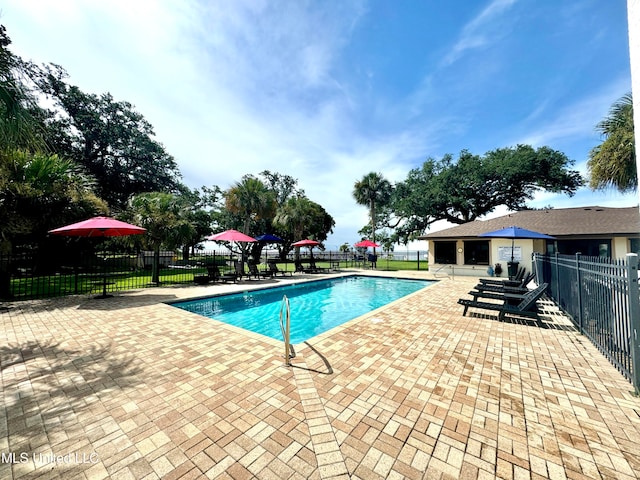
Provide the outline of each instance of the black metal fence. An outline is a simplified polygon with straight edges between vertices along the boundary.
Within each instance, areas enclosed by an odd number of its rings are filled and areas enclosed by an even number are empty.
[[[640,389],[640,294],[638,286],[638,255],[630,254],[623,260],[615,260],[598,257],[585,257],[579,254],[573,255],[555,255],[551,256],[534,254],[534,265],[539,283],[544,282],[549,283],[548,293],[570,317],[580,332],[587,336],[624,376],[632,382],[637,393]]]
[[[8,256],[0,256],[0,276],[5,287],[0,294],[0,300],[24,300],[77,294],[108,293],[119,290],[129,290],[157,286],[152,280],[153,252],[143,252],[135,254],[100,252],[80,252],[76,255],[47,256],[45,260],[36,253],[31,253]],[[207,266],[217,265],[222,273],[233,269],[235,257],[226,250],[199,252],[186,258],[173,251],[161,251],[159,261],[159,284],[186,284],[193,283],[195,277],[207,274]],[[366,260],[351,253],[325,251],[313,254],[317,262],[325,262],[334,268],[365,265]],[[261,255],[259,262],[276,261],[286,270],[294,270],[293,253],[282,261],[274,250]]]

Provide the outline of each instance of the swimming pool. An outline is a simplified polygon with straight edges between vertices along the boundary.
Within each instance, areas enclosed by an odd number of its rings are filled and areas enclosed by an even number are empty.
[[[280,328],[279,314],[283,295],[289,297],[291,316],[291,344],[300,343],[355,318],[434,283],[434,281],[360,276],[348,276],[265,289],[174,303],[170,305],[279,340],[283,339]]]

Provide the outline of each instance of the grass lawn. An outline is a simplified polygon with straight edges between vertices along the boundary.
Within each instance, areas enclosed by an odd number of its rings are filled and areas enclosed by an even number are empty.
[[[11,280],[11,290],[15,299],[38,298],[43,298],[63,295],[78,294],[101,291],[103,278],[101,273],[97,272],[91,275],[58,274],[49,276],[33,277],[18,277]],[[151,286],[151,270],[138,270],[136,271],[127,271],[111,272],[107,274],[107,291],[136,289]],[[208,273],[205,267],[190,269],[176,269],[162,268],[160,272],[160,284],[166,284],[192,283],[195,275],[200,275]],[[418,262],[380,259],[377,263],[377,270],[395,271],[404,270],[418,270]],[[276,263],[280,270],[291,272],[295,270],[294,264],[290,262]],[[340,262],[340,268],[346,269],[363,265],[350,262]],[[331,268],[332,266],[328,261],[316,260],[316,266],[323,268]],[[419,270],[429,270],[427,261],[420,261]],[[264,271],[264,264],[258,268]],[[225,272],[229,268],[222,268]],[[365,268],[370,264],[365,263]]]

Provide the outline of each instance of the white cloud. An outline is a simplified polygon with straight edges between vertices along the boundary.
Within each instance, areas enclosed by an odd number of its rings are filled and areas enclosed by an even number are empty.
[[[518,0],[492,0],[481,12],[464,26],[458,39],[445,56],[442,61],[442,66],[447,66],[453,63],[470,50],[478,49],[487,45],[495,43],[502,39],[505,33],[500,30],[505,29],[505,22],[501,22],[500,17]],[[509,22],[513,22],[513,19],[508,19]]]
[[[351,38],[372,12],[365,1],[339,2],[273,2],[265,0],[235,0],[231,2],[124,0],[89,2],[82,0],[5,0],[0,17],[13,41],[13,50],[24,58],[60,64],[70,72],[70,82],[91,93],[111,92],[117,100],[129,100],[154,126],[158,138],[176,159],[189,187],[218,185],[225,189],[244,175],[269,170],[294,176],[311,199],[321,204],[336,220],[336,234],[327,242],[330,247],[360,239],[356,232],[367,222],[367,208],[357,205],[351,194],[354,182],[370,171],[382,172],[392,182],[403,180],[410,169],[441,146],[445,134],[459,138],[463,149],[471,120],[469,110],[448,108],[450,103],[476,96],[473,86],[458,84],[450,89],[440,69],[504,39],[507,15],[517,0],[494,0],[459,29],[460,33],[435,71],[424,70],[423,82],[395,96],[379,95],[366,96],[376,71],[362,62],[362,85],[343,64]],[[530,129],[516,138],[521,143],[545,144],[556,138],[585,135],[595,124],[586,118],[589,111],[607,109],[614,95],[615,85],[593,98],[585,96],[583,101],[547,118],[556,98],[540,105],[523,124]],[[407,60],[408,68],[423,69],[413,58]],[[431,109],[434,97],[441,101]]]

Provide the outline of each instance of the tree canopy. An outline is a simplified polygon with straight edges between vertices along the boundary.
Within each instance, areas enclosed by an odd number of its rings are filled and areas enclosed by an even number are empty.
[[[445,220],[457,224],[469,222],[490,213],[499,206],[505,206],[511,210],[527,209],[526,203],[538,191],[560,192],[572,195],[585,183],[578,171],[569,169],[575,163],[564,154],[545,146],[537,149],[527,145],[495,149],[479,157],[463,149],[456,161],[449,153],[440,160],[430,158],[420,167],[410,171],[405,181],[398,183],[395,188],[388,213],[388,221],[395,229],[398,241],[405,242],[424,232],[434,221]]]
[[[320,205],[304,196],[297,196],[287,200],[287,202],[279,208],[273,222],[285,241],[286,246],[285,251],[290,250],[291,243],[306,238],[311,238],[319,242],[324,242],[327,238],[328,234],[332,232],[335,222],[332,216]],[[296,251],[296,255],[299,255],[299,247]]]
[[[154,191],[174,193],[180,189],[180,174],[175,160],[156,139],[152,125],[126,101],[117,101],[108,93],[97,95],[84,93],[78,87],[66,84],[67,73],[58,65],[49,65],[41,68],[32,66],[34,77],[40,90],[54,101],[58,109],[43,116],[48,141],[55,151],[74,160],[85,167],[97,180],[97,194],[108,202],[112,209],[123,210],[131,196],[140,193]]]
[[[276,208],[276,202],[275,193],[271,190],[259,179],[251,175],[245,175],[240,182],[236,183],[224,193],[226,209],[231,213],[236,215],[241,222],[241,231],[246,234],[251,234],[252,228],[252,223],[273,218]]]
[[[159,284],[159,254],[162,246],[173,249],[185,244],[194,235],[194,227],[189,218],[190,207],[181,196],[168,193],[157,192],[141,193],[132,197],[129,202],[129,206],[125,218],[144,228],[148,231],[139,239],[145,247],[150,248],[154,253],[152,273],[152,283]]]
[[[278,211],[294,199],[306,207],[303,233],[324,241],[334,225],[333,220],[321,206],[307,200],[294,177],[264,170],[259,178],[249,174],[225,191],[216,185],[191,190],[180,182],[181,175],[174,159],[156,138],[152,126],[129,102],[116,100],[110,93],[90,94],[69,83],[65,69],[55,64],[39,66],[21,59],[9,50],[10,40],[4,27],[0,24],[0,221],[0,252],[10,252],[12,237],[36,244],[44,239],[49,229],[99,214],[116,215],[147,228],[148,234],[134,241],[157,252],[160,248],[183,249],[185,255],[216,228],[238,228],[253,236],[268,232],[288,238],[292,234],[286,226],[277,231],[273,221]],[[52,101],[45,109],[38,100],[44,97]]]
[[[614,188],[623,193],[637,190],[638,184],[636,161],[632,94],[628,93],[615,102],[612,106],[607,117],[597,124],[596,129],[604,138],[603,142],[590,151],[587,165],[590,176],[590,188],[595,189],[601,189]]]

